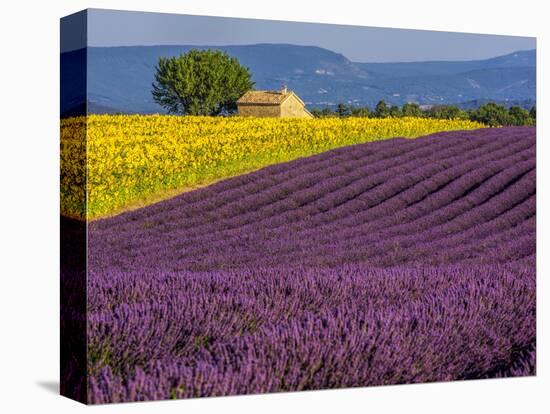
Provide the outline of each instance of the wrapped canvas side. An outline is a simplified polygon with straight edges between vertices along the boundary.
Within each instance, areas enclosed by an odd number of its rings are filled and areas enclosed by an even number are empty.
[[[87,377],[86,372],[87,340],[86,336],[87,314],[86,288],[87,272],[86,235],[87,231],[86,214],[86,186],[87,182],[86,169],[87,150],[86,105],[87,52],[86,48],[87,12],[83,11],[61,19],[61,40],[60,79],[61,86],[60,113],[64,126],[61,130],[60,145],[60,201],[61,205],[60,234],[61,243],[60,248],[60,335],[61,351],[60,394],[84,403],[87,401]],[[67,214],[69,210],[74,214]]]

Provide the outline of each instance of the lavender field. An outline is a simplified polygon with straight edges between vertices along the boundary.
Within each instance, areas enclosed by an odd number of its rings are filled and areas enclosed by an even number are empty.
[[[93,403],[256,393],[531,375],[535,375],[535,247],[536,197],[534,128],[494,128],[440,133],[412,140],[398,138],[341,148],[232,178],[141,209],[88,224],[88,399]]]

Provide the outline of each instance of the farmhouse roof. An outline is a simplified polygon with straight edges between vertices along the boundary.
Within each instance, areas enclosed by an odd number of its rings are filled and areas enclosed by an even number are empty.
[[[237,104],[265,105],[280,105],[287,99],[291,96],[293,96],[303,105],[304,105],[303,101],[292,91],[284,89],[280,91],[260,90],[249,91],[245,93],[242,97],[237,100]]]

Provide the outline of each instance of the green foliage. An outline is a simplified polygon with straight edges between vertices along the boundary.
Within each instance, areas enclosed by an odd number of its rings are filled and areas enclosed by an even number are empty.
[[[183,398],[186,389],[185,385],[181,384],[176,387],[171,388],[170,393],[170,399],[178,399]]]
[[[535,105],[533,106],[532,106],[529,112],[530,117],[535,125],[536,121],[536,105]]]
[[[236,111],[236,100],[254,86],[249,69],[239,64],[237,59],[231,57],[224,52],[217,50],[193,50],[179,56],[165,58],[160,57],[156,68],[155,81],[152,85],[152,94],[155,101],[167,109],[169,113],[189,115],[216,115]]]
[[[509,124],[517,126],[525,125],[529,125],[532,123],[530,115],[528,111],[518,106],[512,106],[509,110],[508,114],[509,116]]]
[[[339,117],[345,117],[351,115],[351,109],[346,105],[342,103],[340,103],[337,105],[336,112]]]
[[[312,108],[310,111],[311,114],[316,118],[320,118],[322,115],[322,111],[317,108]]]
[[[87,369],[89,374],[93,374],[98,372],[104,367],[111,363],[111,351],[108,343],[102,344],[97,343],[93,343],[88,345],[88,358]]]
[[[389,111],[389,116],[392,117],[399,117],[401,116],[401,112],[399,107],[396,105],[392,105]]]
[[[325,107],[321,112],[322,117],[331,117],[335,116],[335,115],[329,107]]]
[[[471,119],[474,121],[480,122],[486,125],[493,127],[505,125],[510,125],[510,120],[509,113],[505,107],[492,102],[482,105],[476,110]]]
[[[402,108],[402,115],[406,117],[419,117],[423,115],[422,111],[417,103],[412,103],[408,102],[410,103],[405,103]]]
[[[368,117],[371,115],[370,112],[369,108],[365,107],[353,107],[351,110],[351,115],[355,117]]]
[[[328,107],[321,110],[315,108],[311,110],[312,114],[316,117],[320,118],[329,117],[374,117],[378,118],[399,117],[404,117],[470,120],[479,122],[492,127],[513,125],[518,126],[526,125],[527,126],[536,124],[536,106],[534,106],[528,111],[518,106],[514,106],[509,109],[501,105],[494,103],[488,103],[483,105],[476,109],[461,110],[459,107],[452,105],[437,105],[427,110],[423,111],[417,103],[407,102],[400,108],[396,105],[388,106],[384,100],[380,100],[372,112],[368,107],[359,107],[349,106],[342,103],[338,104],[334,112]]]
[[[353,115],[352,108],[347,106],[344,104],[339,104],[334,111],[330,107],[326,107],[322,109],[314,108],[310,111],[314,117],[319,118],[328,118],[335,117],[355,116],[357,115]]]
[[[207,348],[212,342],[212,337],[208,335],[204,334],[205,335],[199,335],[195,337],[194,341],[194,345],[197,350],[201,349],[202,348]]]
[[[350,116],[355,117],[365,117],[367,118],[371,116],[371,113],[368,107],[358,107],[347,105],[343,103],[339,103],[333,112],[330,107],[326,107],[322,109],[314,108],[310,111],[316,118],[339,117],[346,117]]]
[[[448,105],[438,105],[428,110],[426,115],[433,118],[440,119],[467,119],[468,117],[467,113],[466,113],[456,106]]]
[[[376,105],[374,113],[376,117],[381,118],[385,118],[389,116],[390,115],[390,111],[388,106],[384,100],[380,100]]]

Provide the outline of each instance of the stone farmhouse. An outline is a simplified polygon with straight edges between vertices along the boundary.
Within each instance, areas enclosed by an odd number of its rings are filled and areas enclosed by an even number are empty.
[[[254,90],[246,92],[242,97],[237,100],[238,115],[242,116],[265,117],[283,117],[306,118],[313,118],[313,116],[305,107],[304,103],[294,92],[289,90],[285,86],[279,91],[256,91]]]

